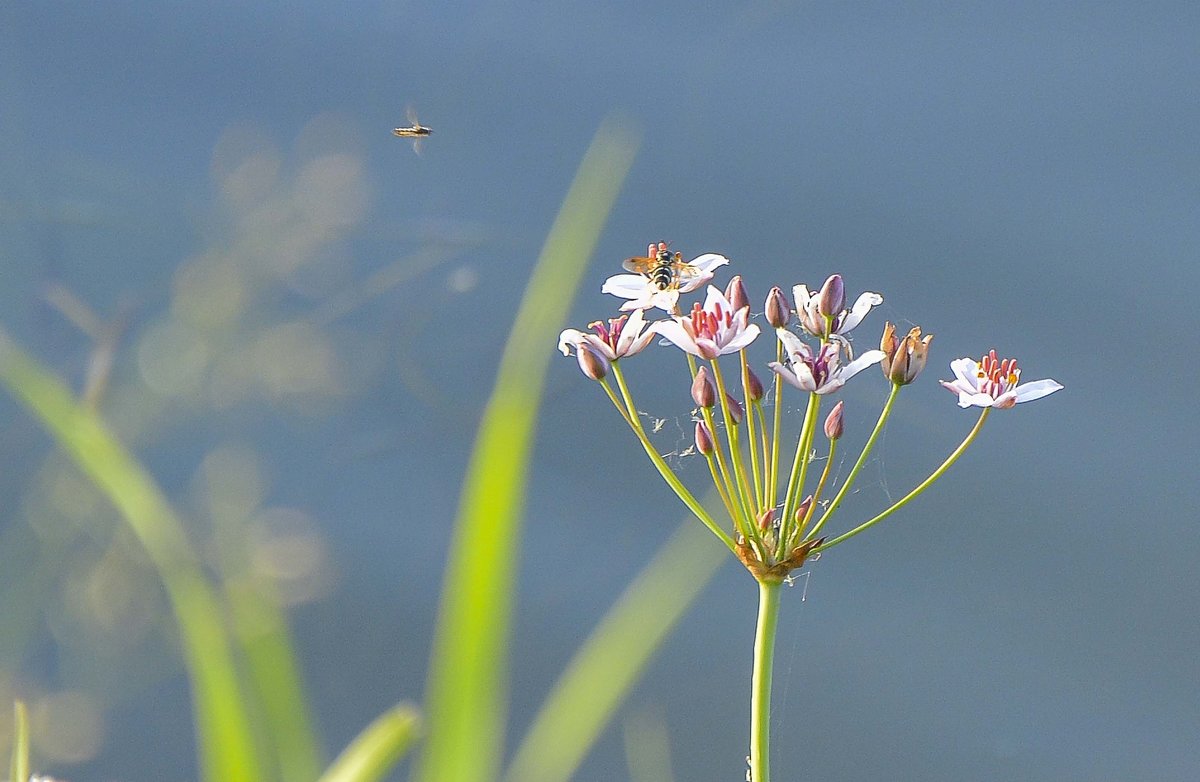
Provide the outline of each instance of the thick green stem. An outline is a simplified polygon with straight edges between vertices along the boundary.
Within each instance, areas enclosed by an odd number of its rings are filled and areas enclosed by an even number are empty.
[[[750,764],[750,782],[769,782],[770,777],[769,764],[770,699],[771,694],[774,644],[778,617],[781,581],[759,581],[759,607],[754,649],[751,708]]]

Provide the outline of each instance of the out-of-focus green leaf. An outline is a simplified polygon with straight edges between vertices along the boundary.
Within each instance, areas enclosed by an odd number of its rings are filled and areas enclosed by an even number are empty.
[[[629,586],[577,652],[540,711],[515,756],[506,778],[510,782],[565,782],[575,772],[654,653],[688,607],[728,557],[728,551],[695,519],[687,520]]]
[[[643,712],[633,716],[624,723],[624,735],[627,760],[630,772],[630,782],[673,782],[674,776],[671,767],[669,737],[666,723],[661,713],[653,714]]]
[[[407,704],[400,704],[377,718],[354,739],[320,778],[318,782],[374,782],[384,777],[403,757],[416,738],[420,727],[420,717],[414,706]]]
[[[14,703],[13,744],[9,780],[26,780],[30,777],[28,716],[25,704],[19,700]]]
[[[416,776],[423,782],[484,782],[498,776],[506,713],[508,642],[529,455],[547,366],[571,299],[633,157],[636,144],[629,134],[614,127],[602,127],[588,150],[541,252],[504,351],[496,384],[483,418],[467,473],[450,549],[433,649],[426,703],[429,731]]]
[[[319,743],[312,719],[286,615],[266,584],[250,582],[244,578],[226,585],[226,593],[239,646],[246,662],[249,680],[258,696],[262,715],[261,726],[274,755],[274,766],[281,782],[310,782],[319,775],[322,763],[319,753]]]
[[[261,782],[262,778],[224,619],[224,610],[191,549],[182,524],[150,476],[122,446],[97,415],[75,401],[67,387],[25,353],[0,330],[0,381],[36,416],[78,466],[112,502],[144,548],[164,584],[179,627],[187,670],[191,681],[201,763],[205,779],[214,782]]]

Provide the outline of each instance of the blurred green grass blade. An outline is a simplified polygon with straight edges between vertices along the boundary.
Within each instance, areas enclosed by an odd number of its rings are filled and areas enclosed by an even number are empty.
[[[554,354],[554,342],[599,234],[632,161],[636,144],[628,132],[604,125],[590,145],[546,241],[527,288],[503,354],[495,387],[483,417],[468,469],[452,540],[432,653],[426,707],[430,727],[415,778],[424,782],[484,782],[498,777],[507,702],[508,639],[529,455],[548,362]]]
[[[261,708],[260,726],[274,755],[273,765],[281,782],[310,782],[319,776],[322,764],[317,737],[286,615],[268,584],[240,578],[226,584],[226,595],[240,649],[247,664],[247,673]]]
[[[25,353],[0,330],[0,381],[36,416],[87,477],[109,498],[140,542],[164,584],[179,627],[186,666],[191,682],[201,764],[205,779],[214,782],[262,782],[259,766],[237,676],[229,637],[224,624],[224,610],[187,541],[183,526],[149,475],[122,447],[98,416],[76,402],[67,387]]]
[[[374,782],[381,779],[401,760],[417,737],[420,726],[420,716],[412,705],[400,704],[377,718],[352,741],[317,782]]]
[[[579,649],[538,714],[516,754],[505,779],[509,782],[565,782],[574,774],[661,643],[728,556],[728,552],[695,518],[689,518],[634,580]]]
[[[28,714],[25,703],[18,700],[14,704],[13,744],[9,780],[28,780],[30,775]]]
[[[640,712],[625,722],[624,733],[626,753],[630,774],[630,782],[673,782],[674,776],[671,767],[669,735],[665,721],[660,713]]]

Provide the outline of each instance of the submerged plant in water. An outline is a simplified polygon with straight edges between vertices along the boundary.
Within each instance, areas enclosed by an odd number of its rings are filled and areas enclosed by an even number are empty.
[[[752,683],[749,764],[750,782],[769,782],[769,717],[773,650],[781,583],[810,559],[868,529],[914,499],[947,471],[978,435],[992,408],[1005,409],[1047,395],[1063,387],[1049,378],[1020,385],[1015,359],[999,359],[994,349],[979,362],[964,357],[951,363],[954,380],[940,382],[958,396],[959,407],[981,406],[981,416],[959,446],[918,486],[880,513],[833,537],[823,531],[854,483],[887,421],[901,388],[915,381],[926,365],[932,335],[922,336],[919,326],[899,338],[892,323],[885,324],[879,348],[853,356],[848,335],[884,297],[865,291],[847,308],[843,277],[832,274],[816,293],[803,284],[793,286],[794,305],[777,286],[767,296],[763,317],[775,333],[775,360],[767,364],[774,377],[772,398],[754,371],[746,351],[763,333],[751,320],[750,306],[742,279],[734,276],[724,293],[710,284],[704,301],[683,314],[677,299],[712,279],[715,269],[729,262],[723,255],[705,254],[689,264],[671,260],[664,242],[648,247],[661,260],[633,259],[625,267],[645,270],[643,275],[616,275],[602,289],[627,300],[620,309],[634,314],[590,325],[595,334],[569,329],[561,333],[558,346],[565,355],[575,354],[585,376],[598,382],[641,444],[654,466],[692,513],[734,554],[759,584],[759,604]],[[719,520],[700,502],[650,442],[620,363],[641,352],[657,337],[685,352],[694,407],[695,450],[704,457],[724,514]],[[879,364],[892,389],[870,435],[840,487],[830,477],[846,418],[844,403],[839,401],[819,426],[821,402],[873,364]],[[808,396],[790,467],[783,471],[780,464],[780,442],[785,438],[782,397],[785,385]],[[667,311],[670,317],[648,323],[642,311],[657,308]],[[817,433],[825,435],[824,455],[818,459]],[[824,465],[815,479],[808,472],[823,459]]]

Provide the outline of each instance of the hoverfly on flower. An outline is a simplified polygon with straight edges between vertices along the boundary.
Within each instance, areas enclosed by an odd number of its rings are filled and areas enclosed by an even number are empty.
[[[642,275],[651,281],[660,292],[679,287],[681,282],[688,281],[700,276],[703,272],[700,268],[682,260],[682,252],[670,252],[665,243],[659,243],[656,251],[653,245],[648,248],[652,257],[644,256],[627,258],[623,263],[623,268],[627,271]]]

